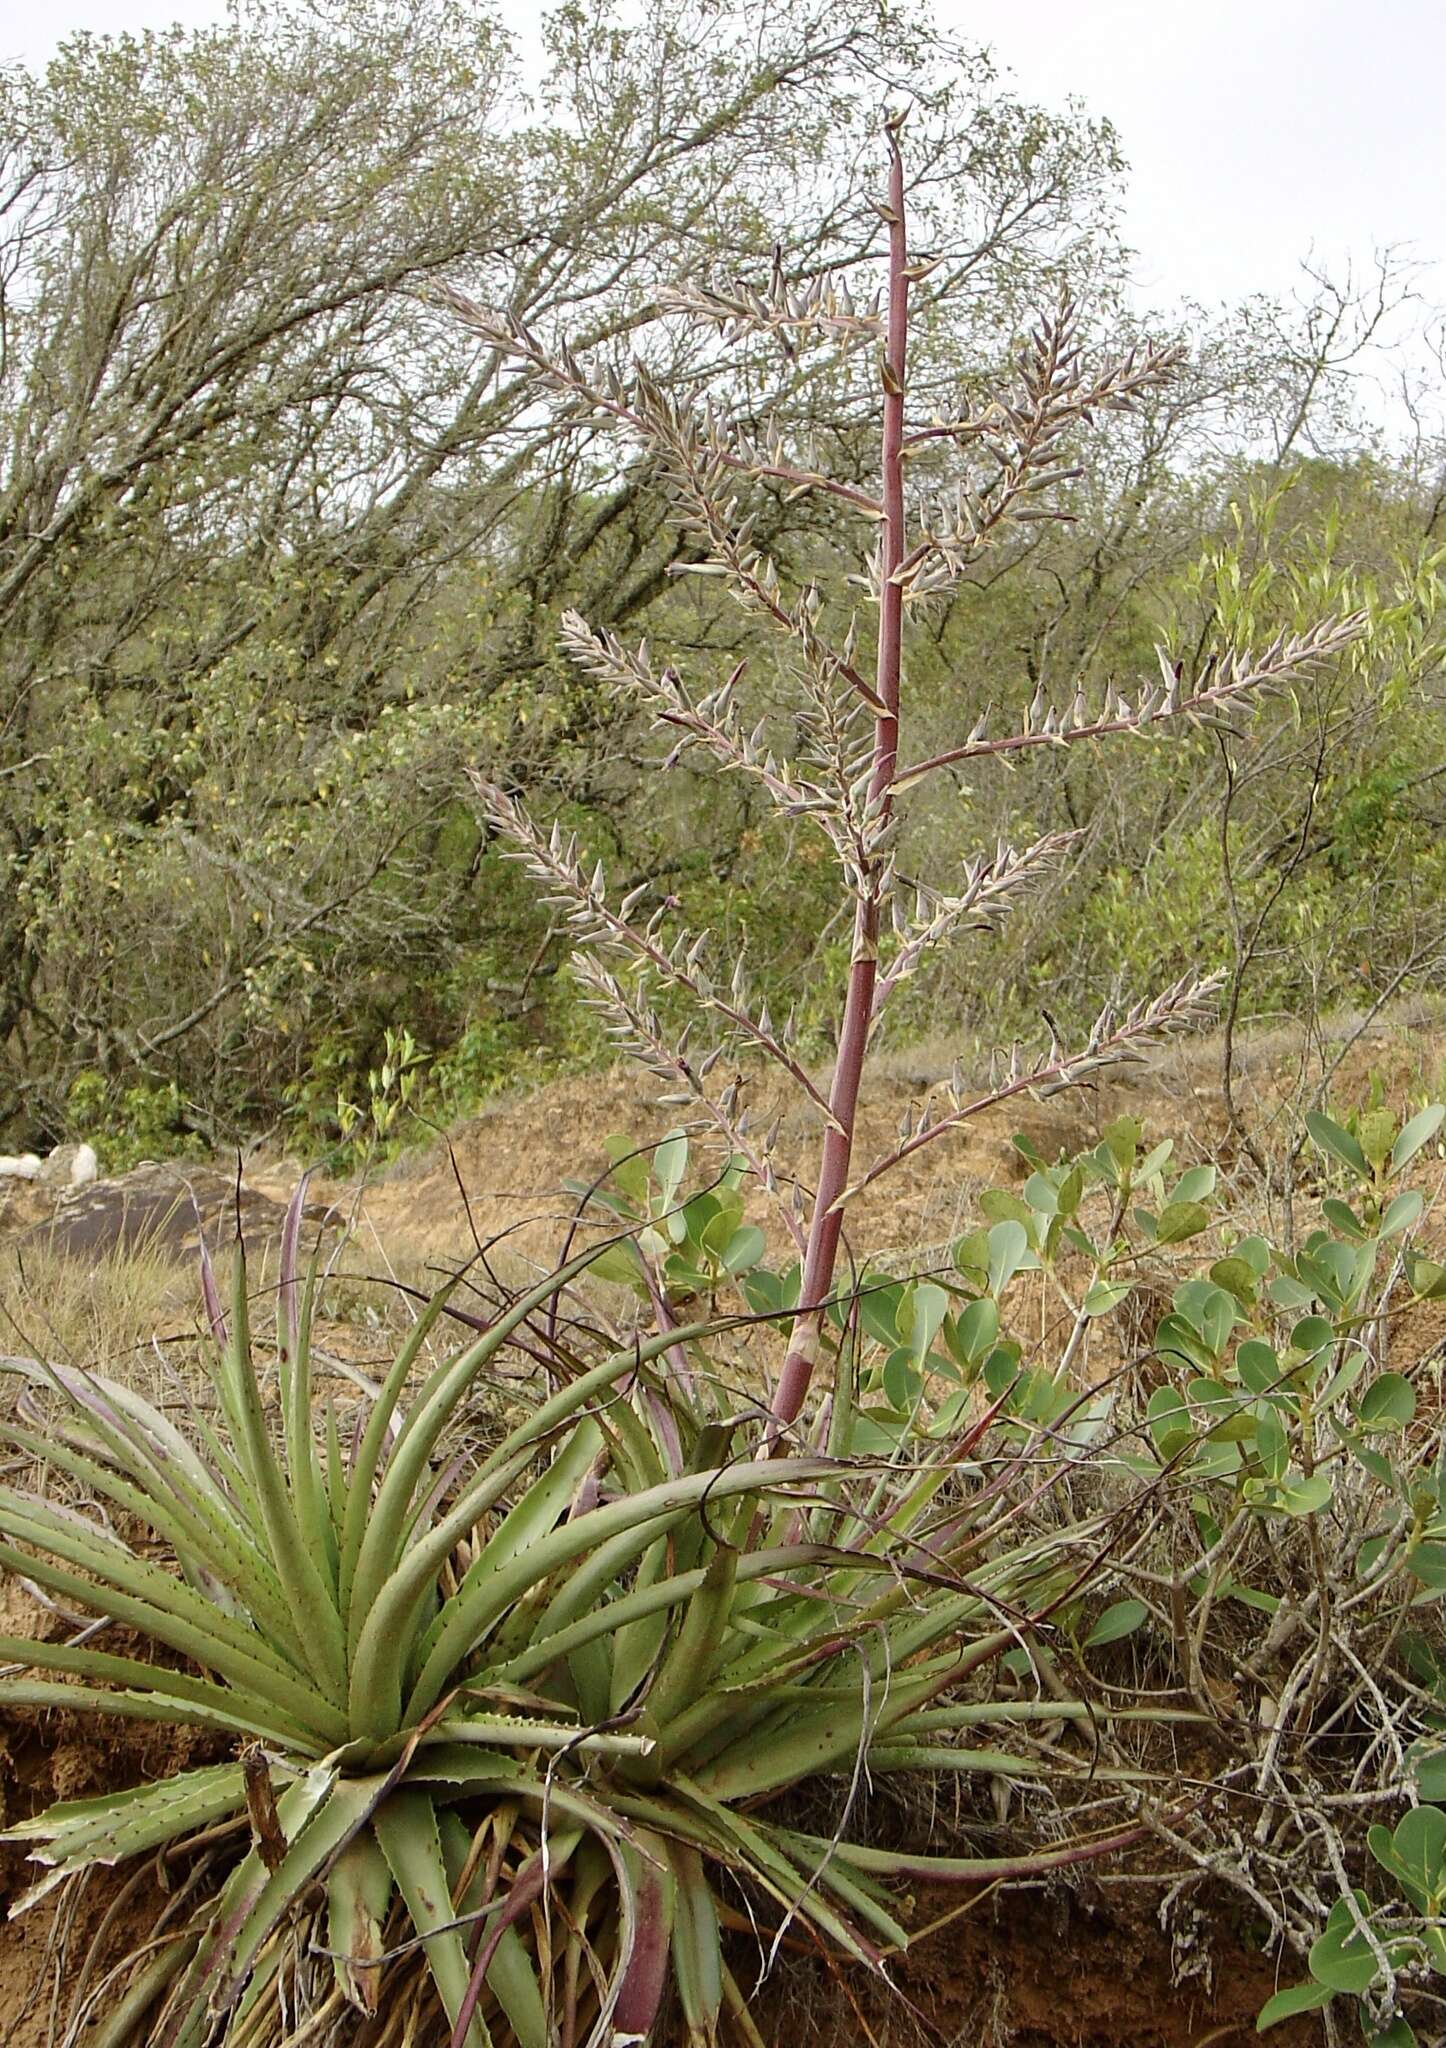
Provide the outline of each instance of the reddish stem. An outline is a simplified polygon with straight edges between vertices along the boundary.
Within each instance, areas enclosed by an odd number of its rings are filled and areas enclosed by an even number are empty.
[[[848,1186],[860,1090],[877,980],[880,913],[878,882],[882,862],[874,862],[866,875],[856,915],[853,949],[816,1192],[805,1255],[799,1309],[773,1403],[774,1435],[797,1418],[806,1397],[820,1353],[824,1303],[832,1287],[843,1218],[835,1205]],[[890,165],[888,205],[889,251],[882,440],[882,559],[876,690],[882,706],[877,718],[870,792],[880,823],[886,822],[892,805],[891,789],[897,765],[903,629],[903,588],[895,576],[906,555],[903,472],[909,279],[903,167],[896,120],[887,124]]]

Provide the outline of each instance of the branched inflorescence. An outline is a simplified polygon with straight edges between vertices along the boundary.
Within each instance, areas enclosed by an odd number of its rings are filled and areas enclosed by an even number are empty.
[[[776,1193],[770,1133],[752,1129],[736,1074],[720,1089],[710,1079],[721,1062],[764,1058],[824,1117],[819,1173],[801,1221],[788,1212],[804,1256],[799,1305],[773,1407],[776,1432],[798,1417],[819,1357],[845,1207],[885,1172],[994,1102],[1056,1090],[1142,1054],[1168,1032],[1200,1020],[1216,985],[1187,980],[1119,1016],[1106,1010],[1081,1046],[1011,1054],[991,1091],[971,1098],[957,1079],[944,1101],[911,1114],[896,1146],[859,1173],[852,1156],[864,1059],[888,1000],[945,942],[997,923],[1020,895],[1066,853],[1078,835],[1057,833],[970,863],[953,890],[901,877],[896,854],[898,797],[959,763],[1122,735],[1147,736],[1212,719],[1339,656],[1364,630],[1363,617],[1336,619],[1258,651],[1224,647],[1192,678],[1161,649],[1157,679],[1052,705],[1041,690],[1011,729],[995,731],[993,707],[977,708],[959,739],[930,757],[899,764],[906,615],[953,590],[985,551],[1021,525],[1071,516],[1061,490],[1079,475],[1073,437],[1098,417],[1129,409],[1176,374],[1180,351],[1141,346],[1093,367],[1085,362],[1076,305],[1066,290],[1017,353],[1013,385],[973,412],[909,423],[909,292],[934,266],[909,251],[900,119],[889,120],[884,283],[863,302],[837,278],[792,283],[775,269],[768,287],[703,285],[668,293],[661,312],[713,326],[725,340],[878,353],[881,421],[877,491],[830,476],[815,451],[776,423],[745,432],[716,405],[667,392],[643,367],[592,366],[513,319],[450,294],[451,307],[496,350],[524,362],[578,423],[613,423],[642,442],[667,478],[697,553],[680,570],[717,579],[746,610],[784,636],[783,672],[793,689],[791,758],[772,734],[771,718],[743,710],[744,662],[699,694],[671,667],[568,614],[563,643],[579,666],[642,706],[673,740],[666,767],[692,751],[759,786],[778,818],[807,821],[825,836],[854,931],[832,1079],[823,1090],[799,1061],[791,1019],[780,1026],[749,991],[741,961],[724,971],[710,959],[709,936],[675,928],[664,905],[646,913],[647,884],[610,903],[601,866],[588,867],[573,841],[539,830],[512,796],[478,782],[490,821],[565,916],[583,982],[619,1041],[660,1079],[668,1102],[690,1104]],[[862,524],[860,583],[877,615],[873,660],[861,655],[861,614],[808,583],[794,590],[756,540],[759,489],[821,494]],[[665,989],[712,1032],[706,1047],[665,1024],[657,997]],[[947,484],[914,489],[911,464],[953,468]]]

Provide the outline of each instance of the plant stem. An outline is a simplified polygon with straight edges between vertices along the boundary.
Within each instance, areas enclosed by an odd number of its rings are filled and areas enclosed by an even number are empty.
[[[787,1427],[801,1411],[820,1355],[824,1304],[832,1286],[844,1214],[835,1205],[848,1186],[860,1089],[870,1029],[878,967],[881,859],[875,859],[864,873],[857,902],[853,948],[818,1178],[806,1248],[798,1314],[772,1406],[775,1430]],[[906,552],[903,470],[909,277],[903,167],[899,141],[899,117],[885,124],[890,157],[888,204],[889,251],[881,461],[883,511],[876,690],[882,707],[877,716],[869,796],[872,816],[884,825],[892,808],[891,789],[897,767],[903,631],[903,588],[895,578]]]

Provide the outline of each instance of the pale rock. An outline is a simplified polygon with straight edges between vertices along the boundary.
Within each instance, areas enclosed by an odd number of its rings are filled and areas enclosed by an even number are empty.
[[[0,1177],[30,1181],[36,1180],[41,1176],[42,1162],[38,1155],[31,1153],[22,1155],[0,1155]]]
[[[37,1177],[42,1186],[62,1189],[84,1184],[96,1177],[98,1166],[94,1150],[90,1145],[67,1144],[54,1148],[42,1163]]]

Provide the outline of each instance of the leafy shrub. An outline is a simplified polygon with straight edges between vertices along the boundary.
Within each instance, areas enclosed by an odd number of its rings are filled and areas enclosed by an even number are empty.
[[[67,1127],[95,1146],[108,1171],[123,1171],[145,1158],[204,1158],[210,1150],[202,1133],[190,1127],[182,1095],[176,1084],[134,1084],[120,1088],[110,1086],[99,1072],[87,1069],[74,1079],[66,1100]]]

